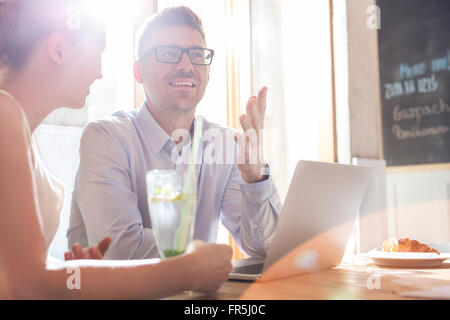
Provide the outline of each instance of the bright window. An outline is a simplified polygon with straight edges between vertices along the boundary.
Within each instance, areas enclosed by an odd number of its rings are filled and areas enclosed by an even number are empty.
[[[129,110],[134,108],[134,88],[133,65],[134,21],[136,14],[137,6],[130,6],[129,2],[121,0],[90,0],[85,2],[92,14],[101,19],[104,20],[106,29],[106,47],[102,57],[102,66],[103,78],[95,81],[91,87],[91,92],[87,99],[86,107],[81,110],[74,110],[65,108],[56,110],[43,122],[46,124],[82,127],[90,121],[109,115],[118,110]]]

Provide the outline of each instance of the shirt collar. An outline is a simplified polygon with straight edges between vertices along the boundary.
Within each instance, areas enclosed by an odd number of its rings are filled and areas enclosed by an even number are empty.
[[[145,136],[149,137],[148,141],[155,155],[159,154],[159,153],[171,138],[165,131],[158,123],[150,112],[145,101],[144,101],[139,108],[137,114],[137,118],[140,125]]]
[[[143,132],[146,137],[152,137],[148,140],[155,155],[159,154],[159,153],[169,141],[172,141],[171,137],[167,133],[159,124],[153,116],[149,110],[146,101],[144,100],[139,108],[137,112],[137,118]],[[190,129],[191,138],[193,136],[195,119]],[[175,142],[171,147],[175,146]]]

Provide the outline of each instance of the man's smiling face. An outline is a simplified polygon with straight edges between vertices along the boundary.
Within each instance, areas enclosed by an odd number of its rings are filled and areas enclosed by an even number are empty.
[[[161,63],[156,60],[155,49],[149,55],[137,63],[140,75],[138,81],[144,85],[149,105],[155,108],[170,111],[178,111],[191,112],[195,108],[202,98],[205,92],[206,86],[209,80],[209,66],[195,65],[193,66],[187,53],[183,53],[182,60],[177,64],[173,64]],[[156,46],[175,46],[186,49],[191,48],[205,48],[205,42],[200,33],[196,29],[185,26],[165,26],[157,29],[153,32],[148,42],[143,47],[142,51],[144,54],[152,48]]]

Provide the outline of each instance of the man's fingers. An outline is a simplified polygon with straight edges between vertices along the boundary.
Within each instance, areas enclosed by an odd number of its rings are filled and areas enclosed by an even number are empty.
[[[250,140],[247,135],[243,134],[242,135],[236,136],[235,135],[235,140],[238,144],[240,151],[238,152],[237,163],[238,164],[249,164],[250,141]]]
[[[77,243],[72,246],[72,250],[75,256],[75,259],[83,259],[84,257],[83,249],[82,248],[80,244]]]
[[[258,97],[258,108],[261,115],[264,120],[264,117],[266,109],[266,101],[268,88],[267,87],[263,87],[259,92]]]
[[[244,114],[239,117],[239,120],[244,131],[245,132],[253,127],[250,121],[248,116]]]
[[[238,145],[239,148],[248,155],[249,149],[249,148],[254,146],[256,143],[257,138],[256,137],[255,131],[251,132],[246,133],[248,134],[235,134],[234,139]]]
[[[102,256],[104,256],[104,255],[108,249],[111,243],[112,239],[111,237],[105,237],[100,243],[99,241],[98,248]]]
[[[258,149],[258,139],[256,131],[252,128],[246,131],[246,133],[242,134],[235,135],[235,141],[237,142],[240,152],[238,152],[238,164],[256,164],[258,160],[257,147]]]
[[[238,145],[237,164],[245,164],[245,148],[244,135],[239,134],[235,134],[234,139]]]
[[[102,259],[103,257],[103,256],[98,248],[94,246],[93,246],[89,248],[89,257],[92,259]]]
[[[67,251],[66,253],[65,251],[64,258],[65,256],[65,261],[73,260],[74,259],[71,251]]]
[[[261,117],[259,113],[258,106],[258,99],[255,97],[251,97],[248,101],[247,105],[246,106],[246,113],[251,125],[256,129],[260,129],[260,123]]]
[[[243,149],[245,147],[244,142],[244,140],[243,135],[239,134],[235,134],[234,137],[235,142],[238,144],[238,147]]]

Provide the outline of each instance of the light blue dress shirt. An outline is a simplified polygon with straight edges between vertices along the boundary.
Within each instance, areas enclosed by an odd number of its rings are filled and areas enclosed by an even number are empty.
[[[113,240],[105,256],[106,259],[143,259],[159,257],[154,239],[148,207],[146,188],[146,172],[155,169],[174,169],[188,166],[186,159],[189,159],[191,144],[188,139],[183,139],[186,145],[178,152],[176,142],[161,128],[144,103],[139,109],[128,112],[118,112],[107,118],[87,124],[83,133],[80,146],[80,163],[76,177],[72,200],[70,224],[67,234],[69,246],[77,242],[84,247],[95,245],[104,237],[111,236]],[[197,209],[194,232],[194,238],[212,243],[217,242],[219,219],[230,232],[240,248],[251,257],[265,257],[276,227],[281,207],[281,203],[275,187],[271,178],[258,183],[250,184],[244,181],[236,164],[236,144],[233,139],[233,130],[204,120],[203,129],[196,168],[198,180]]]

